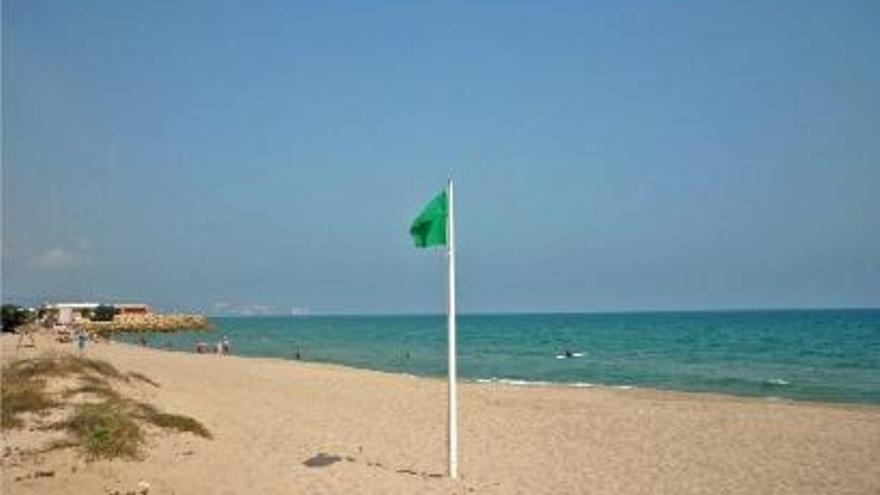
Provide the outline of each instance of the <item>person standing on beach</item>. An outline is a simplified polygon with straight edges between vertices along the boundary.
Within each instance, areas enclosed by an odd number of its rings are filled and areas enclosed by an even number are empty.
[[[78,352],[83,353],[85,349],[86,343],[88,336],[82,328],[76,328],[75,339],[77,344]]]

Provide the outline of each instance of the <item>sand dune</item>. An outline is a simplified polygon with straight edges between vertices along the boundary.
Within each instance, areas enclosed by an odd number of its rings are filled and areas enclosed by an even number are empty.
[[[196,355],[139,348],[118,343],[90,346],[88,355],[109,361],[123,371],[139,371],[162,385],[141,389],[145,397],[165,410],[198,418],[215,436],[210,441],[187,434],[152,433],[145,461],[84,461],[73,449],[53,452],[22,463],[3,462],[3,494],[97,494],[134,489],[141,480],[150,484],[150,493],[186,494],[395,493],[584,493],[607,494],[772,493],[779,494],[880,493],[880,407],[831,405],[642,390],[530,388],[468,383],[460,387],[460,481],[446,478],[446,387],[444,381],[280,360]],[[14,336],[2,337],[3,361],[59,347],[40,339],[38,349],[15,351]],[[4,447],[30,443],[37,433],[4,431]],[[26,478],[38,470],[55,473],[52,477]]]

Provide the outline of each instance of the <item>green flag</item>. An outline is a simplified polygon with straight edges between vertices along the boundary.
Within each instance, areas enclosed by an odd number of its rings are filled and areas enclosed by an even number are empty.
[[[447,221],[448,211],[447,194],[444,190],[429,202],[412,224],[410,231],[416,247],[428,247],[436,245],[446,246],[447,242]]]

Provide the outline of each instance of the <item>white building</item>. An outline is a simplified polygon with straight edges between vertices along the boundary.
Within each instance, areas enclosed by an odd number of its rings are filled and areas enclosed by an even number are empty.
[[[83,311],[92,311],[100,305],[98,303],[84,302],[78,303],[59,303],[45,305],[46,309],[57,311],[57,324],[67,325],[73,322],[78,317],[82,317]]]

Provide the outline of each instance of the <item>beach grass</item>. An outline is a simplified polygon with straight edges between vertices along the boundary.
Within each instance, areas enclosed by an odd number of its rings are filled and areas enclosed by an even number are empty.
[[[187,432],[205,438],[212,438],[211,432],[199,422],[191,417],[176,414],[164,413],[160,411],[150,404],[139,402],[134,402],[134,417],[160,428],[174,430],[178,432]]]
[[[26,380],[33,378],[66,377],[77,375],[94,375],[128,381],[128,377],[119,372],[114,366],[107,362],[84,357],[66,354],[59,355],[48,353],[35,358],[15,361],[4,367],[4,378],[8,375],[16,379]]]
[[[0,426],[4,429],[19,428],[24,424],[20,416],[26,413],[38,413],[46,411],[56,406],[56,401],[47,393],[45,380],[32,378],[5,372],[4,370],[2,381],[2,394],[0,394],[0,409],[2,409],[2,419],[0,419]]]
[[[105,400],[121,400],[122,398],[119,393],[110,386],[106,381],[89,377],[82,378],[82,384],[73,388],[64,390],[61,394],[63,398],[68,398],[82,394],[89,394]]]
[[[92,459],[108,458],[107,459],[119,458],[138,459],[141,454],[141,447],[144,442],[144,435],[140,426],[131,418],[122,401],[110,400],[100,403],[90,403],[78,405],[72,417],[58,425],[72,434],[79,442],[88,456]]]
[[[51,424],[42,424],[43,429],[65,430],[69,435],[70,439],[50,444],[46,449],[80,446],[89,459],[141,458],[145,441],[144,424],[176,432],[193,434],[205,438],[212,438],[210,431],[198,421],[188,416],[163,412],[151,404],[127,398],[113,386],[113,382],[128,382],[132,379],[158,387],[158,383],[143,374],[132,372],[124,374],[107,362],[68,354],[48,354],[35,358],[15,361],[3,367],[2,382],[2,429],[19,428],[25,425],[24,413],[44,413],[54,409],[69,411],[67,415]],[[47,384],[50,379],[60,380],[65,386],[52,394]],[[86,402],[71,400],[88,396]]]
[[[151,385],[158,388],[160,384],[143,374],[138,372],[129,372],[127,375],[131,378],[135,379],[140,381]]]
[[[36,358],[15,361],[3,367],[2,374],[2,403],[2,429],[22,427],[23,423],[20,416],[26,413],[41,413],[62,405],[55,397],[47,391],[47,378],[78,377],[86,384],[78,388],[78,392],[90,392],[105,396],[114,393],[103,377],[127,380],[115,367],[105,362],[76,356],[47,354]],[[74,394],[69,391],[64,391],[61,398],[67,398]]]
[[[125,398],[113,390],[103,386],[86,385],[72,391],[79,393],[90,393],[104,398],[102,402],[77,405],[71,418],[57,425],[56,428],[65,429],[83,446],[87,456],[93,459],[104,458],[116,458],[139,459],[142,453],[141,448],[144,443],[144,432],[140,422],[152,425],[162,429],[184,433],[189,433],[205,438],[212,438],[211,432],[199,422],[191,417],[163,412],[149,404]]]

